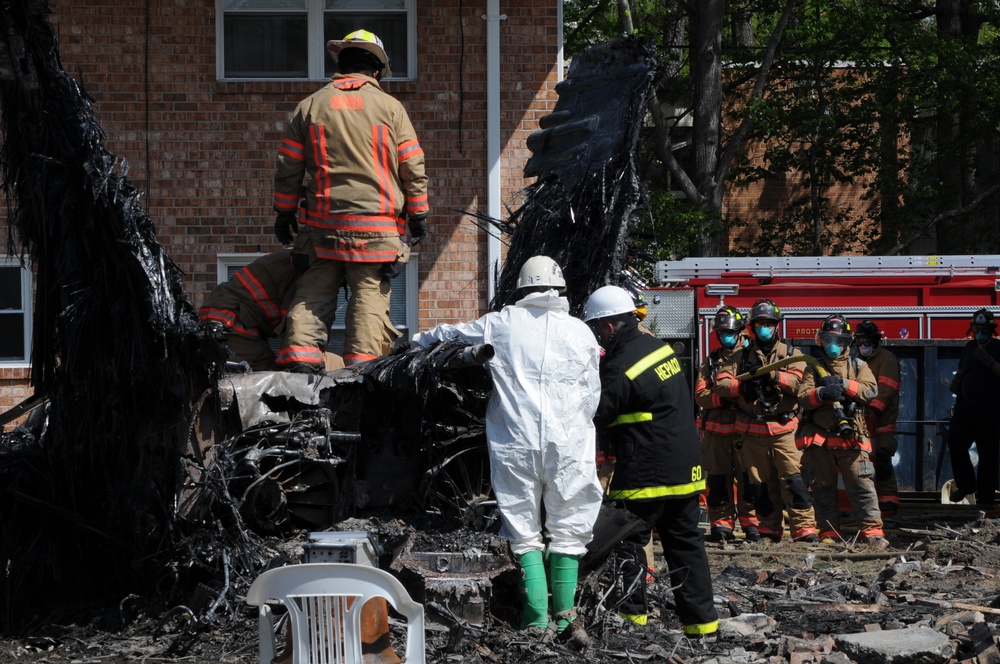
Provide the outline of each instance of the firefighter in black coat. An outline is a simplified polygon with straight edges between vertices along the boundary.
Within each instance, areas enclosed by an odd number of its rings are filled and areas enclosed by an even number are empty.
[[[605,351],[601,361],[602,396],[594,420],[605,451],[618,459],[608,495],[645,521],[648,528],[622,543],[619,553],[623,584],[619,615],[639,625],[647,622],[646,567],[642,548],[649,540],[655,526],[662,544],[678,615],[688,636],[698,636],[716,633],[719,619],[714,606],[711,576],[704,545],[704,534],[699,524],[699,496],[706,488],[691,396],[679,360],[669,345],[639,330],[631,297],[620,287],[605,286],[588,297],[583,316]]]
[[[1000,405],[1000,340],[996,339],[997,325],[993,313],[984,308],[974,312],[968,333],[973,336],[963,349],[956,374],[950,387],[956,398],[948,440],[948,445],[956,487],[950,496],[951,502],[958,502],[974,492],[977,504],[990,507],[996,505],[996,491],[1000,482],[1000,427],[997,422],[997,410]],[[978,452],[978,466],[974,468],[969,452],[974,442]]]

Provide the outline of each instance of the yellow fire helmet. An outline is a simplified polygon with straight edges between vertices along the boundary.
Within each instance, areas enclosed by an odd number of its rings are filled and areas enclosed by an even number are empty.
[[[341,49],[350,48],[360,48],[373,54],[385,66],[380,75],[384,78],[391,78],[390,63],[382,42],[374,33],[366,30],[357,30],[347,35],[343,40],[328,40],[326,47],[336,62]]]

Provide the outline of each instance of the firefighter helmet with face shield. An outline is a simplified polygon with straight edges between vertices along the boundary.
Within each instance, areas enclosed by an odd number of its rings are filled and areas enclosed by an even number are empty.
[[[780,308],[771,300],[763,298],[753,304],[750,311],[750,317],[751,327],[756,338],[766,346],[776,341],[778,337],[777,325],[782,319]]]
[[[729,306],[723,306],[716,312],[713,324],[713,328],[720,343],[724,348],[731,349],[735,348],[740,336],[740,332],[745,328],[745,322],[741,313],[737,310]]]
[[[750,313],[750,322],[767,321],[780,322],[783,318],[779,307],[772,301],[763,297],[753,304]]]
[[[987,331],[983,331],[987,338],[996,332],[997,324],[995,320],[994,314],[985,308],[981,308],[974,313],[970,322],[970,327],[966,334],[971,334],[976,326],[980,326],[980,329],[985,328],[991,328]]]
[[[832,314],[825,318],[819,331],[816,336],[816,343],[822,347],[827,356],[832,359],[838,357],[845,349],[849,347],[852,339],[851,326],[844,316],[837,314]]]
[[[378,78],[390,78],[392,74],[390,67],[390,61],[382,42],[374,33],[363,29],[354,31],[341,40],[329,40],[326,45],[328,51],[335,61],[339,63],[339,58],[342,51],[349,49],[359,49],[367,52],[373,56],[372,66],[377,66],[380,72]]]
[[[858,324],[853,336],[855,345],[858,347],[859,353],[862,357],[867,357],[881,344],[881,333],[876,323],[869,320],[865,320]]]
[[[712,329],[715,331],[726,330],[739,332],[745,328],[745,321],[741,313],[732,307],[728,306],[724,306],[716,312]]]

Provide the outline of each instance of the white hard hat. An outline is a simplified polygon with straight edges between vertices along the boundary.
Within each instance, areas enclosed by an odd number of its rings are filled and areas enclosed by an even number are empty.
[[[381,74],[383,78],[391,78],[391,73],[389,59],[384,49],[382,41],[372,32],[365,30],[357,30],[347,35],[343,40],[331,40],[327,42],[326,46],[332,57],[337,62],[340,51],[346,48],[360,48],[373,54],[384,66]]]
[[[636,308],[635,302],[630,294],[622,288],[615,286],[604,286],[593,292],[589,297],[584,307],[583,316],[584,322],[627,313],[633,313]]]
[[[533,256],[524,263],[520,270],[517,283],[518,288],[541,286],[549,286],[561,292],[566,289],[566,285],[561,268],[554,260],[546,256]]]

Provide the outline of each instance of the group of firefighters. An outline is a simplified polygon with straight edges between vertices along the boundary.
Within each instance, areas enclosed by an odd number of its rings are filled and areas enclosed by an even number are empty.
[[[892,514],[900,502],[892,466],[900,381],[899,364],[870,320],[853,327],[841,314],[826,317],[816,337],[820,359],[807,358],[780,338],[781,311],[773,301],[762,299],[745,315],[729,306],[718,309],[713,328],[720,345],[701,365],[694,397],[700,409],[700,436],[687,381],[670,345],[643,331],[632,295],[615,285],[591,293],[581,320],[570,315],[561,268],[550,258],[536,255],[520,267],[518,301],[473,322],[441,325],[413,337],[413,346],[428,347],[447,338],[493,345],[497,355],[486,364],[495,385],[485,420],[493,484],[505,530],[523,571],[523,625],[582,650],[590,642],[574,610],[578,571],[604,500],[618,501],[644,524],[617,551],[620,583],[616,604],[622,617],[640,626],[647,622],[647,548],[654,528],[662,544],[678,616],[690,637],[715,633],[718,623],[699,513],[700,497],[706,493],[713,541],[733,539],[738,519],[746,541],[781,540],[786,523],[793,542],[843,541],[837,477],[841,475],[862,541],[886,547],[881,516]],[[413,246],[428,236],[428,201],[423,152],[403,107],[379,87],[390,66],[380,39],[360,29],[326,45],[339,67],[330,84],[297,105],[279,152],[274,181],[275,235],[286,248],[256,260],[208,295],[199,315],[251,369],[315,373],[385,355],[399,336],[389,319],[390,286]],[[977,477],[966,455],[974,439],[983,458],[997,465],[997,425],[979,414],[978,399],[1000,399],[1000,350],[991,313],[982,310],[973,321],[976,348],[967,348],[955,384],[959,412],[971,413],[950,442],[959,498],[977,491]],[[339,289],[349,291],[343,358],[326,352]],[[599,450],[616,461],[608,486],[602,487],[595,462]],[[997,481],[980,471],[978,492],[992,497]],[[280,338],[276,354],[269,341]]]
[[[721,347],[708,354],[700,369],[695,398],[701,409],[702,446],[708,478],[707,504],[711,525],[710,540],[733,539],[737,520],[748,541],[781,540],[787,514],[789,535],[795,542],[842,542],[838,475],[842,477],[862,542],[886,547],[881,516],[894,514],[900,501],[891,459],[898,448],[894,435],[899,401],[900,372],[898,359],[881,344],[881,333],[873,321],[862,321],[854,332],[846,317],[835,313],[824,320],[815,338],[821,350],[819,362],[808,364],[801,352],[780,338],[781,309],[769,299],[754,302],[747,321],[742,313],[727,305],[717,311],[712,328]],[[759,368],[775,367],[764,374]]]
[[[881,518],[895,516],[900,500],[892,461],[898,446],[895,434],[899,409],[900,365],[894,354],[882,345],[882,335],[876,323],[862,320],[854,331],[846,318],[836,313],[826,317],[815,337],[821,351],[819,361],[796,360],[800,352],[778,338],[782,314],[776,303],[763,298],[752,305],[748,322],[738,310],[724,305],[716,313],[712,327],[720,346],[706,357],[699,370],[695,398],[701,412],[702,446],[708,478],[707,500],[711,541],[732,540],[737,522],[748,541],[781,540],[784,515],[793,542],[843,542],[841,524],[846,506],[840,498],[840,477],[858,530],[858,539],[884,549],[886,545]],[[982,308],[972,315],[966,346],[950,390],[957,396],[947,441],[956,486],[949,498],[955,503],[974,493],[980,505],[993,506],[1000,472],[1000,428],[991,409],[1000,403],[1000,342],[995,338],[997,325],[991,312]],[[969,451],[975,443],[980,465],[975,470]],[[769,366],[774,369],[765,373],[758,369]]]

